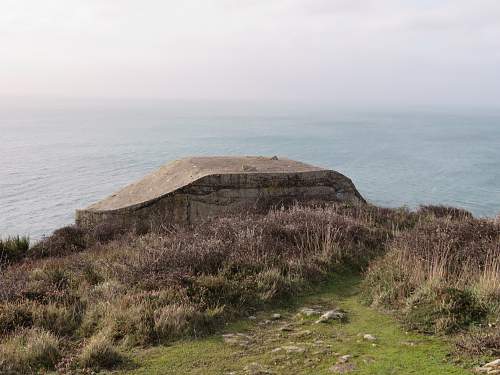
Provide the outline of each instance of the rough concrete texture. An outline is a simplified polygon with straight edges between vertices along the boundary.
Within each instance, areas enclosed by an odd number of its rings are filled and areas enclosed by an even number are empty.
[[[345,201],[353,203],[363,203],[363,199],[350,179],[337,172],[282,158],[258,157],[246,156],[244,157],[194,157],[177,160],[164,166],[140,180],[126,187],[103,200],[76,212],[76,223],[81,226],[90,227],[105,221],[112,221],[122,225],[146,225],[155,220],[171,224],[193,224],[210,217],[222,214],[240,206],[251,206],[261,201],[277,204],[284,202],[296,201],[301,202],[314,200],[325,201]]]

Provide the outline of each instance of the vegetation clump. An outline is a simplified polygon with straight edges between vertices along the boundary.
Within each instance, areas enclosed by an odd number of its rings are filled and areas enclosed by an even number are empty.
[[[364,293],[370,303],[384,308],[401,311],[404,320],[410,327],[426,333],[462,333],[462,345],[470,352],[482,351],[481,347],[485,345],[490,348],[490,352],[500,349],[500,340],[491,347],[491,334],[483,335],[476,332],[470,335],[466,333],[468,328],[473,329],[477,326],[498,324],[500,310],[500,225],[492,220],[476,219],[469,215],[457,211],[440,209],[423,209],[426,215],[432,215],[434,219],[418,221],[415,227],[396,236],[387,244],[387,253],[370,265],[363,283]],[[463,344],[464,337],[469,337],[469,344]]]
[[[29,237],[25,236],[17,236],[13,237],[8,237],[5,239],[0,239],[0,270],[3,265],[18,261],[26,256],[30,247],[30,242]]]
[[[91,338],[87,344],[84,347],[79,358],[79,364],[84,368],[89,368],[96,371],[103,369],[111,369],[122,363],[124,359],[123,355],[115,348],[110,340],[104,335],[100,334]]]
[[[45,330],[37,328],[31,328],[22,330],[6,338],[0,345],[0,373],[13,374],[25,374],[34,373],[41,369],[53,369],[61,356],[59,340],[55,335]]]

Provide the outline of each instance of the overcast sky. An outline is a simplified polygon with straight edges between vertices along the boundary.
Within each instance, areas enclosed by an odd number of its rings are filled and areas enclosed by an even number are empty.
[[[437,106],[500,106],[500,0],[89,0],[0,0],[0,96],[198,99],[242,99],[315,101],[360,106],[432,105]]]

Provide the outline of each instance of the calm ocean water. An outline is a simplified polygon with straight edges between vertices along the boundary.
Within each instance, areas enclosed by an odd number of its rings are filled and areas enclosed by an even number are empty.
[[[28,108],[4,106],[0,111],[0,237],[12,234],[28,234],[35,239],[73,221],[74,210],[102,198],[172,159],[194,154],[215,155],[280,155],[334,169],[351,177],[362,194],[373,203],[386,206],[415,206],[426,203],[437,203],[464,207],[479,216],[494,216],[500,212],[500,113],[457,114],[452,112],[416,112],[372,113],[301,111],[296,108],[269,108],[254,106],[214,103],[108,103],[74,103],[44,104]]]

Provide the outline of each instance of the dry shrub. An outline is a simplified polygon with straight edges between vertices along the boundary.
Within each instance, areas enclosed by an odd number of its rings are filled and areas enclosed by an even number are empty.
[[[29,249],[26,253],[27,257],[35,259],[51,257],[61,257],[80,252],[99,244],[104,244],[120,238],[129,232],[129,228],[124,227],[112,222],[103,222],[92,228],[85,228],[74,225],[68,226],[55,230],[52,235],[44,238]]]
[[[52,302],[47,304],[43,304],[27,300],[21,300],[17,301],[9,302],[0,305],[0,335],[6,335],[20,328],[38,327],[54,333],[58,335],[69,335],[77,328],[79,321],[78,313],[74,309],[78,306],[74,305],[69,307],[56,304]]]
[[[180,304],[173,304],[157,309],[154,314],[154,327],[158,342],[167,342],[184,337],[202,335],[213,331],[222,316],[223,308],[208,309],[201,313],[194,305]]]
[[[460,329],[482,320],[496,310],[500,300],[498,292],[500,245],[500,226],[492,221],[461,216],[459,220],[451,220],[447,217],[420,221],[414,228],[399,235],[389,244],[387,254],[373,263],[368,270],[363,285],[364,293],[370,303],[393,309],[401,309],[405,314],[405,319],[410,326],[426,332],[447,332]]]
[[[98,332],[103,321],[107,310],[107,306],[106,302],[101,302],[99,303],[92,303],[86,308],[79,327],[76,332],[79,337],[87,338],[92,336]]]
[[[219,306],[228,306],[237,311],[242,307],[249,304],[256,303],[256,295],[255,288],[243,280],[239,281],[221,274],[215,275],[201,275],[195,278],[190,278],[187,284],[188,285],[187,294],[191,302],[204,309],[215,308]]]
[[[93,240],[102,243],[106,243],[119,238],[127,232],[127,229],[120,225],[114,222],[102,222],[95,226],[89,234]]]
[[[175,304],[173,305],[168,305],[155,311],[154,318],[155,330],[158,336],[162,341],[166,341],[181,337],[186,336],[191,329],[190,322],[191,317],[197,312],[195,307],[191,305],[185,305]]]
[[[0,239],[0,270],[3,264],[4,265],[9,263],[18,261],[26,256],[29,250],[30,246],[30,242],[29,237],[25,236],[16,236],[14,237],[9,237],[5,239]]]
[[[125,345],[129,347],[138,346],[143,346],[155,343],[156,339],[154,328],[154,307],[147,301],[133,301],[126,296],[107,308],[102,324],[102,328],[113,341],[120,341]]]
[[[500,312],[500,261],[499,252],[492,251],[487,256],[483,269],[479,276],[475,285],[477,292],[481,297],[482,299],[491,303],[497,303]]]
[[[276,211],[262,217],[248,216],[241,218],[223,218],[210,223],[200,225],[192,230],[181,229],[171,235],[159,236],[155,234],[146,235],[123,246],[117,251],[111,250],[114,266],[108,268],[109,275],[126,284],[138,284],[145,288],[153,288],[159,285],[174,284],[182,284],[187,277],[203,275],[216,275],[223,271],[228,278],[231,271],[236,275],[256,274],[268,268],[278,268],[284,273],[288,272],[291,264],[316,262],[330,265],[348,263],[354,266],[365,265],[369,258],[380,254],[388,237],[387,231],[380,228],[371,228],[367,225],[337,214],[333,210],[300,208],[296,207],[288,211]]]
[[[53,303],[34,305],[32,312],[33,320],[33,325],[54,333],[58,335],[71,335],[78,326],[80,319],[79,313],[74,309],[79,307],[75,305],[69,307],[51,302]]]
[[[485,319],[487,315],[487,310],[469,290],[462,290],[453,288],[433,287],[432,286],[425,288],[420,288],[408,299],[407,304],[404,310],[404,320],[410,328],[426,333],[443,333],[447,334],[455,332],[474,323],[479,323]]]
[[[24,288],[20,292],[26,297],[31,300],[36,300],[42,302],[46,302],[55,301],[59,302],[63,301],[70,291],[70,288],[73,280],[75,280],[76,276],[70,269],[66,268],[64,264],[57,260],[53,262],[48,262],[44,263],[39,267],[34,268],[27,273],[27,282]]]
[[[35,373],[40,369],[52,370],[60,358],[59,341],[56,336],[46,331],[36,328],[23,330],[5,340],[0,346],[0,372],[7,374],[24,374]]]
[[[495,357],[500,356],[500,326],[496,325],[488,328],[474,329],[470,332],[462,334],[456,339],[456,344],[460,351],[476,357],[482,356]]]
[[[20,300],[20,301],[7,302],[0,304],[0,335],[5,335],[10,333],[17,329],[21,328],[30,327],[33,323],[33,317],[31,305],[28,301],[24,301]]]
[[[56,256],[64,256],[76,252],[81,251],[86,248],[85,231],[82,229],[75,226],[67,226],[57,230],[50,236],[43,239],[31,248],[30,253],[30,257],[37,258]]]
[[[112,369],[124,362],[124,356],[117,350],[109,339],[104,334],[98,334],[90,339],[83,349],[79,357],[79,362],[82,367],[92,369],[99,372],[102,369]]]
[[[407,207],[395,208],[378,207],[373,205],[368,204],[366,205],[334,205],[333,208],[335,212],[342,216],[346,216],[367,224],[371,227],[381,227],[391,231],[393,233],[412,228],[421,220],[421,215],[411,211]]]
[[[264,302],[268,302],[293,295],[300,288],[296,287],[302,284],[300,276],[292,274],[285,275],[278,269],[268,269],[256,275],[256,284],[260,299]]]
[[[473,215],[468,211],[464,209],[460,208],[452,207],[441,205],[423,205],[418,209],[417,214],[425,215],[429,215],[438,218],[447,218],[451,220],[457,220],[472,219]]]

